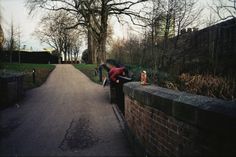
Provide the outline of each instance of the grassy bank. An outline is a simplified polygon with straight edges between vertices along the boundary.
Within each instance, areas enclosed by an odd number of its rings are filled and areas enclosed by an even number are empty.
[[[9,74],[15,75],[13,74],[16,73],[23,73],[24,75],[24,87],[27,91],[27,89],[31,89],[37,87],[38,87],[43,84],[46,80],[51,71],[55,68],[55,65],[43,64],[19,64],[15,63],[11,64],[7,63],[4,63],[2,68],[1,71],[0,75]],[[33,67],[36,71],[36,81],[35,85],[33,82],[32,75]]]
[[[78,69],[82,72],[94,82],[100,84],[98,76],[95,72],[96,72],[97,65],[95,64],[77,64],[73,66]],[[139,66],[126,66],[126,67],[132,75],[133,80],[135,81],[139,81],[140,79],[140,72],[145,68],[143,68]],[[148,72],[149,82],[154,84],[156,83],[154,79],[153,78],[152,73],[153,75],[153,70],[150,71],[150,69],[145,69]],[[168,75],[167,77],[166,73],[161,73],[161,75],[158,75],[158,82],[164,81],[163,80],[167,78],[165,77],[172,78]],[[104,69],[103,72],[103,77],[107,77],[107,73]]]
[[[148,81],[149,83],[157,85],[162,87],[167,88],[174,90],[182,91],[194,94],[206,96],[215,98],[219,98],[225,100],[236,100],[236,82],[234,78],[231,78],[227,77],[208,74],[197,74],[199,73],[192,74],[188,73],[184,73],[177,75],[172,74],[165,72],[157,70],[154,70],[150,68],[143,68],[139,66],[127,66],[129,70],[133,75],[133,80],[135,81],[139,81],[140,79],[140,73],[143,69],[147,71]]]
[[[102,83],[100,81],[99,83],[99,78],[97,73],[96,72],[97,65],[95,64],[77,64],[73,66],[82,72],[94,82],[100,84]],[[107,76],[107,72],[103,70],[103,77],[106,77]]]
[[[126,67],[129,71],[133,79],[133,81],[140,81],[140,74],[142,70],[146,70],[147,71],[148,81],[149,83],[163,87],[175,90],[183,91],[194,94],[201,95],[218,98],[226,100],[235,100],[236,96],[236,81],[233,79],[220,76],[215,76],[207,74],[188,74],[172,75],[168,73],[160,71],[133,65],[126,65]],[[90,78],[93,82],[99,83],[98,76],[95,75],[95,68],[98,66],[91,64],[86,65],[84,64],[75,65],[76,69],[77,68]],[[103,75],[106,76],[106,72],[103,72]]]

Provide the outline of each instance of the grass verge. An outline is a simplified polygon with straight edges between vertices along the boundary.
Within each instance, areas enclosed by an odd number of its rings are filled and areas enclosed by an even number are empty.
[[[75,64],[74,67],[81,71],[83,73],[94,82],[100,84],[102,84],[99,80],[98,74],[96,73],[97,65],[95,64]],[[104,69],[103,71],[103,77],[106,77],[107,75],[107,73]]]
[[[26,89],[26,90],[41,86],[46,80],[50,73],[54,70],[55,66],[56,65],[44,64],[20,64],[14,63],[10,64],[8,63],[4,63],[3,66],[3,70],[0,71],[2,71],[0,74],[1,75],[4,73],[12,74],[17,73],[23,73],[24,75],[24,89]],[[34,84],[33,81],[32,74],[33,68],[36,70],[36,81]]]

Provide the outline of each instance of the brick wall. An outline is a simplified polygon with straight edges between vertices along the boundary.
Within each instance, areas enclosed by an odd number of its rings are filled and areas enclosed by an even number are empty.
[[[0,108],[5,107],[5,106],[13,104],[18,101],[22,99],[24,94],[23,83],[24,76],[21,74],[17,74],[14,76],[0,76]]]
[[[210,156],[215,155],[219,156],[232,155],[236,155],[235,147],[236,145],[236,138],[235,134],[236,128],[236,102],[227,102],[220,100],[178,92],[158,87],[148,86],[143,87],[137,83],[129,83],[124,85],[125,99],[125,117],[127,124],[127,131],[132,144],[135,148],[139,148],[134,145],[140,144],[144,152],[143,155],[158,156],[200,156],[205,155]]]

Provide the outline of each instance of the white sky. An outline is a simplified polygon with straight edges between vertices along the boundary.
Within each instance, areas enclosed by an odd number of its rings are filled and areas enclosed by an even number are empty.
[[[21,29],[22,34],[21,35],[22,45],[26,45],[27,47],[28,48],[33,47],[33,50],[43,50],[41,49],[50,47],[45,44],[41,44],[39,40],[36,37],[32,36],[32,34],[37,26],[38,23],[40,19],[40,16],[36,15],[32,16],[34,17],[28,15],[28,11],[26,7],[25,6],[25,0],[0,0],[1,6],[1,10],[3,17],[3,25],[4,33],[7,34],[7,30],[8,30],[11,24],[11,19],[13,19],[14,24],[16,27],[20,27]],[[121,26],[114,18],[110,21],[113,26],[113,33],[114,33],[113,37],[118,38],[127,38],[127,35],[130,30],[130,29],[127,25]],[[200,4],[203,6],[207,7],[207,3],[209,3],[213,0],[199,0]],[[205,9],[204,15],[206,18],[209,14],[209,9]]]
[[[39,17],[33,16],[35,17],[32,17],[28,15],[28,10],[25,8],[24,3],[25,5],[24,0],[0,0],[1,6],[2,6],[1,10],[3,19],[3,25],[4,33],[7,35],[9,31],[9,29],[11,25],[11,21],[13,20],[14,27],[19,28],[21,28],[20,29],[22,33],[21,35],[22,45],[26,45],[29,49],[32,46],[34,50],[36,50],[41,49],[45,47],[45,45],[40,44],[40,41],[34,37],[33,38],[32,34],[37,26],[38,20],[39,22]]]

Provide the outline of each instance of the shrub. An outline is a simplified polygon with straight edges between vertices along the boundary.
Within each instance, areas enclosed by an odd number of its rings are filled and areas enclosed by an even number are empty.
[[[226,100],[235,100],[236,96],[236,80],[232,78],[225,78],[223,77],[206,74],[205,75],[195,74],[192,75],[188,73],[184,73],[178,76],[172,75],[168,73],[162,71],[146,68],[146,69],[139,66],[127,66],[129,70],[132,75],[134,81],[140,81],[140,74],[142,70],[147,70],[148,82],[162,87],[174,90],[176,90],[188,92],[194,94],[201,95],[218,98]]]
[[[184,73],[179,76],[179,81],[180,81],[179,85],[179,89],[182,90],[195,94],[205,95],[207,96],[221,98],[227,100],[231,100],[235,99],[236,93],[235,94],[236,90],[235,84],[236,84],[235,80],[231,79],[229,79],[217,76],[209,75],[202,75],[196,74],[198,75],[192,75]]]

